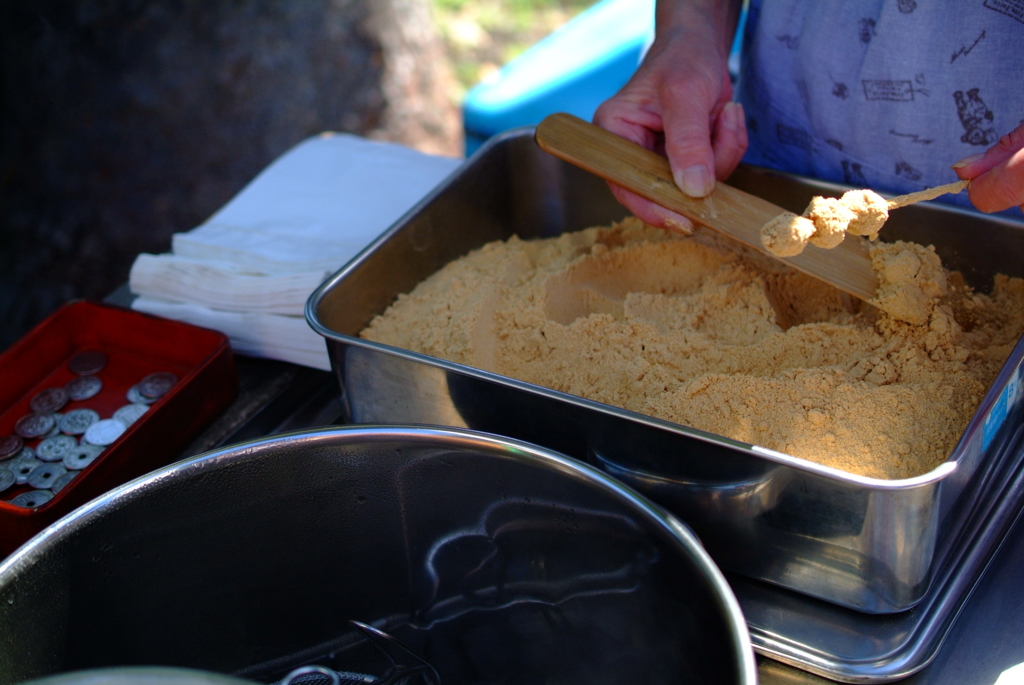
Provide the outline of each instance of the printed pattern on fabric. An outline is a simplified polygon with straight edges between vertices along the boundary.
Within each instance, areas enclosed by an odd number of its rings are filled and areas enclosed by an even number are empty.
[[[746,111],[750,146],[744,162],[873,189],[886,193],[906,193],[957,180],[950,164],[994,144],[1024,119],[1024,79],[1020,75],[1024,57],[1024,0],[868,0],[854,3],[832,0],[751,0],[736,92]],[[970,207],[966,193],[941,200]],[[1008,213],[1020,217],[1019,209]]]
[[[985,0],[984,5],[985,7],[1001,13],[1024,24],[1024,0]]]

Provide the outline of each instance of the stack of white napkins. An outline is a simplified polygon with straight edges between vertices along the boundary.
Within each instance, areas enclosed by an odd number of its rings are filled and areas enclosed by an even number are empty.
[[[192,231],[173,235],[171,254],[140,254],[131,268],[129,283],[135,309],[219,330],[228,336],[235,352],[286,361],[322,369],[330,368],[324,340],[307,325],[303,307],[313,290],[401,217],[460,164],[461,160],[424,154],[404,146],[340,134],[325,134],[306,140],[276,160],[208,221]]]

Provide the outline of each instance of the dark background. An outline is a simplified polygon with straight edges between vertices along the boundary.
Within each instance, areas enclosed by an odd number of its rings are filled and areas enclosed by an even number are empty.
[[[305,138],[330,129],[399,141],[432,152],[459,154],[457,113],[447,102],[445,74],[437,72],[443,61],[430,58],[436,48],[425,0],[184,0],[148,2],[133,0],[0,1],[0,351],[70,298],[103,298],[125,281],[137,253],[169,251],[171,234],[197,227],[276,157]]]

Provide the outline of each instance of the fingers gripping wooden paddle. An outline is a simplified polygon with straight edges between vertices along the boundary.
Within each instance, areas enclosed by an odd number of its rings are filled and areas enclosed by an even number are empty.
[[[706,226],[726,234],[753,248],[861,299],[870,301],[875,295],[878,285],[865,240],[849,235],[837,248],[827,250],[811,246],[795,257],[781,258],[768,252],[761,243],[760,228],[785,210],[769,202],[718,181],[708,198],[693,198],[683,193],[674,183],[668,161],[659,155],[572,115],[557,113],[547,117],[536,129],[536,142],[545,151]]]

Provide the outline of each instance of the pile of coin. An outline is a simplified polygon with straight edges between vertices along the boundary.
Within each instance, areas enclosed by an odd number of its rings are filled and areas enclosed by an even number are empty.
[[[16,485],[27,485],[34,489],[20,493],[8,502],[23,507],[34,508],[46,503],[103,453],[106,447],[114,442],[158,400],[164,396],[179,380],[174,374],[166,372],[149,374],[131,387],[126,396],[127,402],[107,418],[102,418],[96,410],[82,407],[60,413],[70,401],[81,402],[96,397],[104,386],[98,374],[106,368],[108,356],[99,350],[88,350],[75,354],[67,364],[76,377],[62,387],[51,387],[38,392],[30,401],[30,412],[15,423],[14,434],[0,437],[0,493]]]

